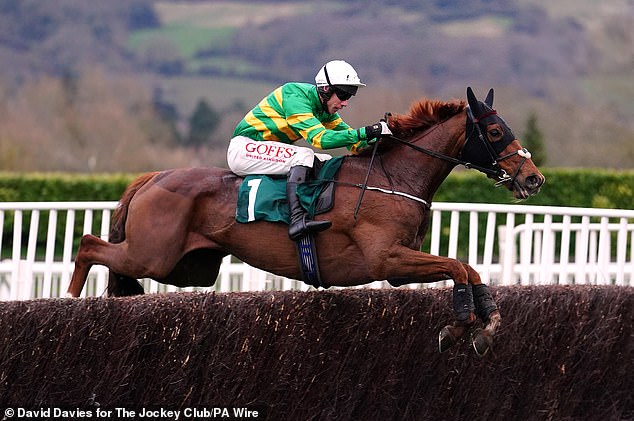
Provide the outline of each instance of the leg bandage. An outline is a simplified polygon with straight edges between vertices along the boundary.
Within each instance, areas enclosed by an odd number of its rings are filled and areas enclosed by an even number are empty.
[[[473,291],[473,298],[476,310],[476,314],[482,321],[486,323],[489,319],[490,314],[494,311],[498,309],[494,299],[490,293],[488,286],[484,284],[474,285],[472,289]]]
[[[463,285],[465,284],[458,284],[453,286],[453,306],[454,312],[458,321],[465,321],[469,319],[470,314],[474,309],[474,303],[471,284]]]

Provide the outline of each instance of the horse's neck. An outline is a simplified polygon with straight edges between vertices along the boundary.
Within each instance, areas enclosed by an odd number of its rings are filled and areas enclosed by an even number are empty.
[[[402,144],[401,146],[386,153],[383,158],[385,167],[394,181],[395,186],[405,189],[419,197],[424,199],[431,203],[433,197],[439,187],[453,169],[456,164],[411,148]],[[413,138],[412,143],[419,147],[451,157],[457,157],[462,149],[465,139],[465,124],[466,114],[462,112],[442,123],[436,125],[426,132]]]

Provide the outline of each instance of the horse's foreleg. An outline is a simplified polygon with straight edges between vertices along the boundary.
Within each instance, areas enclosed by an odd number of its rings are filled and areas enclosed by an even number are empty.
[[[483,356],[491,349],[494,336],[501,322],[501,315],[494,300],[489,291],[488,287],[485,284],[473,285],[474,301],[478,317],[482,320],[485,325],[484,329],[476,329],[472,335],[472,343],[475,350],[479,356]]]
[[[476,319],[472,285],[470,281],[471,272],[461,263],[454,259],[423,253],[406,248],[392,249],[392,253],[379,267],[392,275],[386,278],[394,286],[415,282],[433,282],[443,280],[452,279],[454,283],[452,301],[455,318],[453,323],[444,327],[439,333],[439,351],[444,352],[458,342],[473,325]]]
[[[483,329],[476,329],[472,334],[472,343],[475,350],[478,355],[483,356],[491,349],[493,338],[501,322],[501,316],[496,303],[491,294],[487,285],[483,284],[478,274],[471,266],[464,264],[465,268],[469,275],[469,281],[472,285],[473,298],[475,309],[475,313],[482,321],[485,325]]]
[[[445,326],[439,333],[439,351],[443,352],[447,350],[457,343],[462,336],[472,327],[476,319],[474,312],[475,308],[472,288],[471,284],[456,283],[453,288],[453,295],[452,300],[455,317],[455,321],[450,325]]]

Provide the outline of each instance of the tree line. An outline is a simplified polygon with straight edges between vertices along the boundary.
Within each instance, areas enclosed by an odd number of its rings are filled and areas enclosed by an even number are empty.
[[[180,166],[203,165],[224,165],[224,156],[216,154],[218,149],[224,149],[226,141],[212,138],[222,119],[220,112],[202,98],[184,126],[178,124],[180,117],[176,108],[150,92],[137,79],[122,77],[113,78],[97,68],[90,68],[73,78],[67,77],[43,76],[24,83],[17,90],[13,85],[0,82],[0,171],[63,171],[80,172],[145,171]]]
[[[203,165],[225,166],[225,152],[228,139],[226,134],[215,135],[223,121],[223,112],[202,97],[189,116],[181,116],[177,107],[164,99],[159,89],[152,94],[133,78],[111,78],[99,69],[91,68],[72,79],[47,76],[24,84],[20,89],[12,91],[8,85],[0,84],[0,171],[63,171],[80,172],[145,171],[182,166]],[[543,137],[538,126],[537,116],[529,118],[524,144],[539,159],[543,154]],[[246,110],[241,109],[227,115],[232,120],[225,123],[234,126]]]

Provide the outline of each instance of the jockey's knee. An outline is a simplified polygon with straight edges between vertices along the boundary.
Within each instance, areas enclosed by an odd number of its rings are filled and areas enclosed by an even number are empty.
[[[294,155],[290,159],[288,162],[289,164],[289,169],[296,166],[302,166],[310,168],[313,168],[314,162],[314,158],[315,154],[313,150],[309,148],[301,147],[296,147],[296,151]]]

